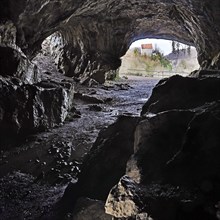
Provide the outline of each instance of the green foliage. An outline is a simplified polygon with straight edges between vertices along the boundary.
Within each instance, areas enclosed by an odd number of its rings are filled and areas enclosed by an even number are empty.
[[[174,41],[172,41],[172,53],[175,53],[176,51],[176,42]]]
[[[154,50],[151,56],[151,59],[154,61],[159,61],[161,66],[165,68],[166,68],[171,71],[172,69],[172,65],[168,59],[164,57],[163,53],[160,52],[158,48],[157,50]]]
[[[130,63],[129,62],[128,74],[133,75],[154,76],[152,75],[157,74],[164,71],[172,71],[172,65],[168,59],[166,59],[162,52],[161,52],[159,48],[157,48],[153,51],[151,55],[145,55],[147,54],[141,55],[139,48],[136,48],[132,51],[134,60]]]
[[[138,49],[139,48],[134,48],[134,52],[133,50],[135,57],[136,55],[136,57],[140,55],[140,53]]]
[[[187,53],[190,57],[191,53],[191,47],[189,45],[187,48]]]

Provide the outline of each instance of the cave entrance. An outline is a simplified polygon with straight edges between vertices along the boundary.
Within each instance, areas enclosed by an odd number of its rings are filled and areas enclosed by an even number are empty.
[[[169,77],[177,74],[179,75],[186,76],[193,71],[199,68],[199,64],[197,58],[197,53],[196,48],[176,41],[165,40],[161,39],[143,39],[135,41],[131,44],[127,52],[122,58],[122,64],[119,71],[119,75],[128,77],[129,76],[160,77],[158,78]]]

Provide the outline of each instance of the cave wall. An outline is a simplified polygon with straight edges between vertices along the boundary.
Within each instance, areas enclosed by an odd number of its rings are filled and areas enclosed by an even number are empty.
[[[130,44],[135,40],[147,37],[161,38],[175,40],[195,46],[198,52],[198,59],[202,69],[220,70],[220,4],[219,0],[210,1],[206,0],[126,0],[119,1],[113,0],[86,1],[78,0],[55,0],[22,0],[18,1],[10,0],[2,0],[0,10],[0,123],[1,141],[5,133],[12,135],[20,135],[43,130],[62,124],[72,103],[74,90],[72,82],[42,81],[41,74],[36,66],[31,61],[39,50],[44,39],[54,33],[51,37],[51,54],[54,58],[60,71],[67,76],[79,78],[82,83],[91,78],[104,83],[106,72],[116,71],[120,64],[120,57],[124,55]],[[209,199],[213,196],[219,194],[219,117],[219,79],[185,79],[174,77],[158,84],[148,102],[144,107],[142,113],[154,113],[159,115],[144,115],[136,130],[135,143],[135,149],[129,148],[130,152],[128,156],[135,151],[133,157],[126,168],[139,177],[134,177],[145,186],[153,181],[157,181],[158,185],[153,185],[153,195],[146,194],[140,204],[146,204],[159,199],[159,204],[152,203],[140,210],[159,215],[164,219],[163,212],[158,212],[158,206],[166,207],[162,211],[173,210],[165,219],[175,219],[176,212],[190,208],[191,219],[195,219],[202,208],[201,215],[207,213],[206,208],[214,207],[219,200],[219,196],[215,196],[210,207]],[[123,177],[119,183],[119,191],[125,187],[125,193],[119,198],[131,199],[134,190],[139,188],[131,179]],[[206,199],[202,200],[192,200],[188,184],[199,189],[199,196]],[[118,202],[117,185],[106,205],[114,205],[114,198]],[[93,176],[94,171],[89,172],[86,167],[86,172],[81,174],[81,183],[87,183],[86,174]],[[93,189],[98,183],[90,186],[86,193],[95,197]],[[126,166],[127,156],[117,177],[123,175]],[[162,152],[164,154],[159,164],[153,160]],[[107,196],[108,185],[103,191],[102,199]],[[159,132],[159,137],[153,133],[152,128]],[[170,149],[161,151],[165,144]],[[169,131],[175,131],[175,137],[170,135]],[[215,216],[215,210],[211,210],[210,216]],[[118,183],[114,178],[110,184]],[[118,213],[112,212],[113,216],[118,217]],[[133,146],[133,141],[127,145],[123,146]],[[155,173],[153,164],[158,167]],[[120,160],[121,152],[116,155]],[[187,196],[183,193],[187,187]],[[132,123],[131,129],[133,134],[134,127]],[[110,170],[118,170],[113,166]],[[163,184],[173,184],[171,187]],[[83,190],[88,187],[83,184]],[[75,190],[70,186],[70,192]],[[196,217],[192,215],[195,209]],[[183,174],[179,181],[179,174]],[[85,195],[78,192],[78,196]],[[204,215],[202,219],[209,219]],[[211,174],[209,167],[213,168]],[[167,104],[165,99],[170,99]],[[180,125],[179,130],[175,128]]]
[[[202,68],[206,68],[219,69],[219,62],[220,40],[219,35],[220,9],[220,3],[216,0],[210,2],[206,0],[201,1],[195,0],[191,1],[187,0],[181,1],[143,1],[138,1],[134,0],[126,1],[84,1],[65,1],[60,0],[56,1],[27,1],[23,0],[18,3],[12,0],[7,1],[3,1],[3,6],[0,10],[1,18],[1,23],[8,21],[12,22],[16,30],[16,43],[28,57],[33,57],[35,52],[39,50],[43,40],[54,32],[59,31],[64,39],[65,44],[63,48],[64,51],[60,59],[66,67],[65,74],[72,76],[85,75],[89,76],[102,75],[110,70],[116,70],[120,65],[120,57],[124,55],[130,44],[135,40],[146,37],[162,38],[175,40],[195,46],[198,52],[198,59]]]
[[[220,111],[219,100],[219,87],[220,83],[219,78],[211,77],[200,79],[175,76],[160,81],[153,91],[151,98],[148,100],[142,111],[142,116],[136,128],[134,135],[134,153],[130,158],[127,164],[126,175],[122,177],[117,185],[112,188],[107,199],[105,209],[107,214],[113,215],[116,219],[138,219],[139,215],[147,217],[142,219],[155,219],[162,220],[171,219],[175,220],[190,219],[219,219],[219,215],[217,210],[218,206],[220,185],[219,166],[220,168],[219,150],[220,124],[219,115]]]
[[[15,26],[14,25],[11,21],[5,21],[7,22],[0,23],[0,75],[4,77],[9,76],[17,77],[21,79],[25,82],[30,84],[38,82],[40,80],[38,76],[38,71],[37,66],[32,63],[22,51],[21,48],[16,45],[16,39],[17,41],[16,35],[17,31]]]
[[[37,65],[32,62],[29,56],[24,53],[17,43],[18,38],[17,33],[17,29],[11,21],[2,20],[0,24],[0,134],[0,145],[1,149],[16,144],[16,140],[29,134],[40,131],[44,131],[48,129],[63,123],[72,104],[73,99],[74,87],[71,81],[62,82],[55,80],[47,80],[43,79],[42,74],[38,68]]]

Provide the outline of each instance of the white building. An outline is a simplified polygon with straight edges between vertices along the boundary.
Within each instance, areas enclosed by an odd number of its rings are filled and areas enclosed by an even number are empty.
[[[153,46],[150,42],[150,44],[141,44],[141,55],[148,55],[148,56],[152,54],[153,50]]]

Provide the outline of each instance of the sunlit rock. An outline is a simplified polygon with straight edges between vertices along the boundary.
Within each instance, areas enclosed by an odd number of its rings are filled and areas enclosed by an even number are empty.
[[[134,191],[137,190],[137,189],[134,182],[127,177],[125,176],[119,181],[118,185],[112,188],[108,197],[105,205],[105,209],[106,213],[111,215],[117,218],[124,218],[136,216],[139,212],[139,208],[138,204],[136,204],[135,200],[135,196],[138,201],[138,196],[136,192]]]

